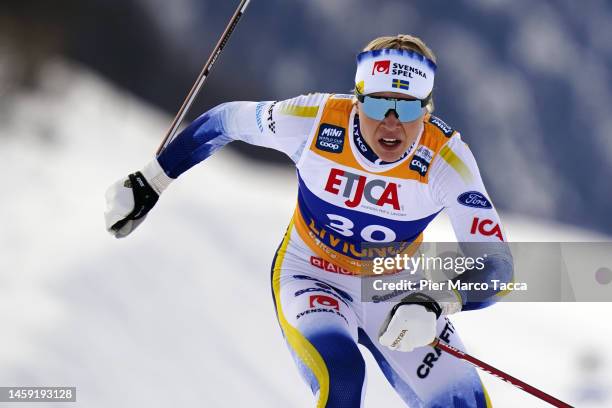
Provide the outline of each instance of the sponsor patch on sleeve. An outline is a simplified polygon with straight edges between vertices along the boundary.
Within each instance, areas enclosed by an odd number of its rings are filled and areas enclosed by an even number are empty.
[[[260,102],[258,103],[257,103],[255,112],[256,118],[256,122],[260,133],[263,133],[264,129],[262,122],[262,116],[264,108],[266,103],[264,102]]]
[[[345,128],[329,124],[324,123],[320,125],[317,138],[316,146],[318,149],[332,153],[341,153],[343,149],[344,137],[346,132]]]
[[[431,115],[429,119],[429,122],[438,128],[444,133],[446,137],[450,137],[454,133],[454,129],[452,128],[447,124],[439,118],[433,115]]]
[[[421,176],[425,176],[427,172],[432,159],[433,159],[433,151],[427,147],[419,144],[410,162],[409,168],[412,170],[417,171]]]
[[[481,193],[476,191],[468,191],[458,196],[457,201],[462,205],[474,208],[487,209],[491,209],[492,205],[488,199]]]

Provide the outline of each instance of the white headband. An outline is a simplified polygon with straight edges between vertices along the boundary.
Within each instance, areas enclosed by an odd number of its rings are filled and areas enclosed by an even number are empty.
[[[377,92],[395,92],[405,94],[418,99],[424,99],[432,93],[433,88],[436,65],[433,61],[412,50],[386,49],[361,52],[357,57],[357,70],[355,78],[355,90],[361,94],[369,94]]]

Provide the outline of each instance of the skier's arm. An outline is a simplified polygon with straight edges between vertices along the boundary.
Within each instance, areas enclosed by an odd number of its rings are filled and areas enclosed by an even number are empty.
[[[176,178],[191,167],[205,159],[231,141],[240,140],[250,144],[271,148],[283,152],[295,162],[299,156],[321,105],[326,98],[326,94],[310,94],[278,102],[273,101],[261,102],[231,102],[220,105],[203,114],[177,136],[157,158],[165,173],[172,178]]]
[[[288,155],[294,162],[298,159],[321,106],[326,101],[328,94],[311,94],[277,102],[232,102],[219,105],[200,116],[185,129],[155,158],[140,171],[118,181],[109,188],[106,194],[107,208],[105,215],[107,230],[116,237],[124,237],[136,228],[155,204],[159,196],[174,179],[233,140],[240,140],[252,144],[275,149]]]
[[[513,276],[513,260],[502,227],[500,219],[485,189],[475,160],[469,148],[461,139],[459,134],[455,134],[443,148],[432,164],[430,176],[431,192],[436,200],[447,210],[460,247],[465,257],[484,257],[484,268],[472,268],[454,279],[465,283],[487,282],[490,290],[459,291],[462,303],[462,310],[479,309],[490,305],[500,299],[499,283],[495,291],[492,281],[496,280],[500,283],[512,282]]]

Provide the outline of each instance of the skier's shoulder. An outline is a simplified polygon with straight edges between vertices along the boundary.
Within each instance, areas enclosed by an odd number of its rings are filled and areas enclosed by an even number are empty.
[[[444,168],[448,169],[451,172],[441,171],[449,177],[456,173],[464,183],[472,183],[476,178],[479,173],[478,165],[468,145],[462,138],[461,133],[436,116],[430,115],[425,121],[426,123],[427,135],[425,144],[431,149],[436,152],[432,165],[433,172],[436,173]]]
[[[344,94],[316,92],[301,95],[278,102],[276,107],[279,113],[286,115],[302,117],[316,117],[323,109],[344,110],[350,110],[354,102],[352,94]]]
[[[455,136],[459,134],[459,132],[438,116],[429,113],[424,117],[425,129],[426,131],[441,138],[441,140],[447,141]]]
[[[307,94],[303,94],[292,98],[279,101],[276,104],[276,110],[279,114],[297,117],[308,118],[313,118],[317,116],[320,110],[324,107],[325,103],[329,97],[329,94],[323,93],[309,93]]]

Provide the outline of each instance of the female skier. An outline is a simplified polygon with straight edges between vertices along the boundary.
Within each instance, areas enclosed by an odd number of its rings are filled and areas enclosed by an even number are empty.
[[[433,91],[436,68],[435,56],[423,41],[409,34],[373,39],[357,57],[354,95],[315,93],[281,101],[223,103],[200,116],[143,169],[113,184],[107,192],[106,226],[115,237],[125,237],[143,221],[171,181],[234,139],[285,152],[296,165],[299,188],[296,210],[272,264],[273,301],[282,332],[302,375],[316,396],[316,407],[362,407],[365,388],[365,363],[356,343],[360,343],[371,351],[388,380],[409,407],[490,407],[488,396],[474,368],[428,345],[437,337],[461,349],[462,342],[447,316],[460,311],[484,307],[496,302],[498,291],[449,290],[436,294],[415,290],[392,292],[373,302],[362,298],[361,285],[366,274],[364,251],[368,244],[406,243],[418,245],[429,222],[446,208],[459,243],[487,243],[487,256],[481,268],[472,268],[460,276],[463,283],[508,282],[512,280],[512,261],[497,213],[484,187],[474,157],[458,132],[433,115]]]

